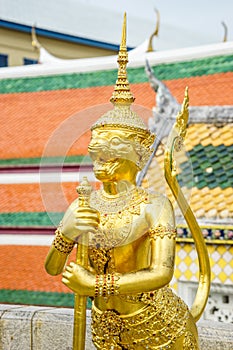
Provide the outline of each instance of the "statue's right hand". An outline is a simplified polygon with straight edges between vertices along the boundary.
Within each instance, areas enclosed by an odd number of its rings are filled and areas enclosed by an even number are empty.
[[[84,207],[78,208],[71,205],[66,212],[62,221],[61,232],[65,237],[73,241],[77,241],[80,235],[95,231],[97,229],[100,219],[99,212],[93,208],[89,207]]]

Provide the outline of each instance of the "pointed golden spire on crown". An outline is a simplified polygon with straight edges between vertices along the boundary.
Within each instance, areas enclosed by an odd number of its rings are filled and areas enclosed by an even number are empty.
[[[118,71],[118,77],[115,86],[114,91],[110,100],[114,105],[119,104],[129,105],[134,102],[135,99],[131,93],[129,83],[127,79],[127,73],[126,68],[128,61],[128,56],[126,44],[126,13],[124,13],[124,18],[122,30],[122,37],[117,61],[119,66]]]
[[[139,115],[131,109],[131,105],[134,101],[134,98],[130,90],[129,81],[128,83],[127,76],[126,68],[128,61],[128,57],[126,45],[126,14],[124,14],[124,19],[122,33],[122,38],[118,58],[119,69],[118,70],[118,77],[115,86],[114,91],[110,100],[114,106],[112,110],[110,110],[100,117],[92,126],[91,130],[99,128],[106,130],[108,129],[113,130],[121,130],[133,132],[137,134],[140,140],[144,142],[144,147],[147,147],[147,153],[154,139],[154,135],[151,134],[146,125]]]

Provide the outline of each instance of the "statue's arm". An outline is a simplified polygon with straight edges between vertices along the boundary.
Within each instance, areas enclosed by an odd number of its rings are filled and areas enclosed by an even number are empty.
[[[55,236],[46,258],[45,264],[45,268],[47,272],[51,275],[57,275],[62,273],[68,257],[72,250],[74,246],[74,240],[75,232],[74,228],[75,224],[74,220],[76,215],[75,214],[78,208],[78,203],[76,199],[69,207],[66,212],[60,224],[55,232]]]
[[[174,257],[175,245],[174,240],[167,237],[159,238],[151,242],[151,250],[152,254],[151,259],[151,263],[149,268],[135,272],[121,275],[118,282],[119,288],[119,292],[123,294],[132,293],[138,293],[150,291],[158,289],[163,287],[169,284],[173,276],[174,268]]]
[[[69,207],[66,212],[63,218],[61,223],[55,233],[56,234],[47,256],[45,263],[45,268],[47,272],[51,275],[57,275],[62,273],[68,257],[72,250],[76,242],[78,242],[80,236],[85,235],[89,232],[95,232],[96,225],[98,227],[99,217],[99,213],[95,209],[88,207],[81,208],[77,199]]]
[[[111,275],[96,275],[79,265],[72,262],[69,266],[66,266],[66,270],[63,274],[62,282],[75,292],[88,296],[92,296],[105,295],[99,293],[99,288],[101,284],[108,292],[110,284],[110,294],[132,294],[145,292],[155,290],[161,288],[169,283],[173,277],[175,252],[175,235],[174,216],[172,207],[169,201],[163,198],[161,206],[162,204],[162,209],[160,215],[156,216],[154,212],[159,207],[151,205],[148,215],[149,225],[150,229],[148,233],[148,238],[151,242],[147,252],[148,256],[148,267],[131,273],[119,273]]]
[[[174,271],[175,249],[175,238],[176,234],[175,227],[173,209],[169,200],[165,198],[163,200],[163,210],[162,210],[158,220],[153,220],[153,212],[149,213],[151,217],[151,229],[149,230],[150,244],[150,263],[148,268],[146,269],[130,273],[122,274],[118,282],[119,288],[119,292],[123,294],[132,293],[140,293],[158,289],[168,284],[172,279]]]
[[[45,268],[47,272],[51,275],[57,275],[61,273],[62,273],[68,257],[72,250],[74,245],[73,241],[68,239],[62,235],[62,234],[58,227],[55,233],[55,237],[47,255],[45,263]]]

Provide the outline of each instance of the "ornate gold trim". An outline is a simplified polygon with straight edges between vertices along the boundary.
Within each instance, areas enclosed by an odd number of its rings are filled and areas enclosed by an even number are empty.
[[[148,230],[149,237],[154,239],[155,241],[158,237],[164,239],[162,238],[167,237],[172,239],[176,239],[177,231],[172,227],[170,225],[164,226],[160,224],[155,227],[150,228],[149,232]]]
[[[55,232],[56,236],[53,242],[53,245],[57,251],[63,254],[70,254],[75,244],[76,243],[66,240],[66,238],[62,235],[59,226]]]

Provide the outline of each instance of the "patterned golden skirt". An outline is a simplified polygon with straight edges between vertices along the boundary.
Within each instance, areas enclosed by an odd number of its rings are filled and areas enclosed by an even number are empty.
[[[120,315],[113,310],[101,311],[95,307],[94,302],[92,309],[92,332],[93,342],[97,349],[106,350],[122,350],[157,349],[159,350],[172,349],[174,342],[186,332],[186,325],[190,314],[187,305],[167,287],[163,287],[157,291],[145,293],[137,295],[137,299],[144,303],[144,307],[132,314],[126,315]],[[193,350],[198,349],[197,343],[194,337],[189,332],[189,338],[186,343],[188,347],[184,346],[184,349]],[[136,296],[129,297],[128,297],[130,303]]]

